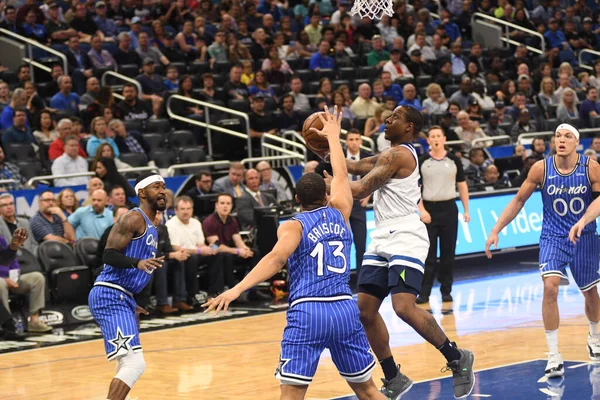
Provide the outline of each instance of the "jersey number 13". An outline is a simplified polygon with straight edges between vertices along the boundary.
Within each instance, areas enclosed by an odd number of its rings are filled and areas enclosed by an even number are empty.
[[[332,247],[336,247],[332,254],[335,258],[339,257],[342,259],[343,265],[342,267],[337,267],[326,265],[327,270],[332,272],[341,274],[345,272],[347,267],[347,263],[346,258],[343,252],[344,247],[344,243],[340,241],[331,241],[326,244]],[[323,276],[324,272],[324,257],[325,247],[323,243],[319,242],[310,254],[311,258],[316,258],[317,262],[317,276]]]

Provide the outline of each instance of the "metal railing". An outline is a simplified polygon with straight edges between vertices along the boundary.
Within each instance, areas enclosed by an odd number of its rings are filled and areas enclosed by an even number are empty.
[[[579,51],[578,58],[578,62],[580,67],[586,69],[594,71],[594,67],[584,64],[582,57],[582,55],[586,53],[591,54],[596,56],[600,56],[600,52],[598,51],[587,49],[583,49]]]
[[[175,164],[170,166],[167,170],[167,176],[170,177],[175,176],[175,171],[181,169],[190,168],[203,167],[224,166],[228,166],[232,163],[226,159],[221,161],[217,161],[199,162],[191,163]]]
[[[0,27],[0,33],[4,34],[13,38],[28,45],[27,48],[29,57],[22,60],[34,66],[42,69],[50,73],[51,69],[38,62],[34,60],[32,46],[38,48],[56,56],[61,59],[64,73],[67,74],[69,73],[68,68],[68,64],[67,57],[62,53],[58,51],[47,46],[43,45],[38,42],[15,33],[9,30]],[[31,72],[33,82],[35,80],[35,76],[33,68]]]
[[[274,161],[290,159],[298,159],[304,161],[304,157],[303,157],[299,154],[295,154],[297,155],[289,155],[271,156],[259,157],[247,158],[240,161],[244,165],[248,164],[250,165],[263,161]]]
[[[105,71],[102,76],[101,79],[101,85],[103,86],[107,86],[107,77],[110,76],[117,78],[132,84],[135,85],[138,91],[138,96],[141,100],[142,96],[142,87],[140,83],[136,80],[132,78],[126,76],[113,71]]]
[[[553,136],[555,133],[551,131],[541,131],[539,132],[533,132],[520,134],[517,139],[517,143],[521,143],[524,139],[534,139],[535,137],[544,136]]]
[[[508,141],[510,144],[511,138],[511,137],[507,135],[501,135],[497,136],[491,136],[484,138],[478,138],[474,139],[471,143],[471,147],[478,147],[477,145],[481,143],[484,145],[481,147],[488,147],[493,146],[493,143],[497,141]],[[491,144],[487,144],[490,143],[491,141]]]
[[[248,152],[248,157],[252,157],[252,143],[250,135],[250,124],[248,114],[243,112],[202,101],[179,95],[171,95],[167,101],[166,108],[168,116],[172,119],[198,126],[206,129],[207,144],[209,156],[213,156],[212,130],[216,131],[247,140]],[[242,117],[245,123],[246,133],[237,132],[232,130],[215,125],[210,124],[210,117],[209,110],[212,109],[237,116]],[[171,107],[171,103],[174,99],[191,103],[200,106],[204,108],[204,118],[206,122],[200,121],[173,113]]]
[[[281,153],[293,156],[292,158],[298,159],[298,154],[305,163],[307,161],[308,151],[306,146],[293,140],[291,140],[270,134],[264,134],[261,138],[261,152],[263,157],[277,156]],[[297,163],[286,163],[281,161],[274,163],[276,168],[290,165],[297,165]],[[266,142],[268,141],[276,142],[277,145]]]
[[[536,31],[525,28],[510,22],[505,21],[482,13],[477,12],[472,15],[471,21],[471,25],[475,24],[477,18],[484,19],[503,26],[506,37],[501,37],[501,40],[508,44],[515,45],[519,45],[523,43],[510,39],[510,33],[509,28],[510,28],[524,32],[532,36],[535,36],[540,38],[541,49],[529,46],[526,46],[528,50],[540,54],[545,54],[545,40],[544,36],[540,33]]]
[[[16,184],[20,183],[20,181],[13,179],[3,179],[1,180],[0,181],[0,186],[7,184],[18,183]]]
[[[35,183],[44,180],[65,179],[78,177],[91,176],[95,176],[95,172],[83,172],[79,173],[58,175],[49,175],[39,176],[33,177],[27,181],[27,186],[31,186]],[[121,169],[118,170],[118,172],[123,173],[131,172],[152,171],[159,172],[159,168],[154,166],[146,166],[144,167],[136,167]]]

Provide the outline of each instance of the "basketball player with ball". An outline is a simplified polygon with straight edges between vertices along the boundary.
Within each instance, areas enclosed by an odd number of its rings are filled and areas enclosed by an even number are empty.
[[[371,235],[371,242],[365,254],[358,279],[358,303],[361,321],[365,329],[371,347],[378,359],[385,375],[383,393],[393,400],[398,399],[412,387],[413,382],[400,371],[400,366],[395,363],[389,344],[389,334],[379,309],[384,299],[391,293],[393,308],[397,315],[425,339],[439,350],[447,361],[447,369],[453,373],[454,398],[466,398],[472,391],[475,381],[473,369],[474,356],[471,351],[457,348],[456,344],[450,341],[431,314],[416,306],[415,302],[420,290],[429,243],[426,227],[420,220],[418,206],[421,196],[419,181],[418,156],[412,144],[423,127],[424,117],[418,110],[409,106],[399,106],[385,122],[385,138],[391,142],[391,147],[378,155],[356,161],[346,160],[348,173],[362,176],[360,180],[350,182],[353,197],[360,200],[372,194],[377,228]],[[307,147],[322,158],[327,160],[329,150],[326,139],[315,134],[310,128],[322,129],[321,121],[317,114],[313,114],[304,122],[303,133]],[[332,178],[325,173],[328,183]]]

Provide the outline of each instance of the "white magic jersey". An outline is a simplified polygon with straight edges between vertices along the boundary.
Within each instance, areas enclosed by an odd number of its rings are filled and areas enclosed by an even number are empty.
[[[416,163],[414,171],[408,177],[400,179],[391,178],[384,186],[374,192],[373,205],[375,214],[376,224],[402,218],[409,216],[414,216],[419,214],[418,204],[421,199],[421,191],[419,185],[420,176],[418,162],[418,157],[415,148],[410,144],[402,144],[402,146],[410,150],[415,159]]]

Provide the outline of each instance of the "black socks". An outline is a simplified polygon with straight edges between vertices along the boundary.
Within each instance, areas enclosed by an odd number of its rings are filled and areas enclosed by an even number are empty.
[[[389,381],[390,380],[397,376],[398,372],[398,368],[394,360],[393,356],[390,357],[380,361],[380,364],[382,368],[384,373],[385,379]]]
[[[449,362],[460,359],[461,355],[457,348],[455,343],[452,342],[451,343],[447,337],[445,341],[438,349],[443,355],[447,360]]]

